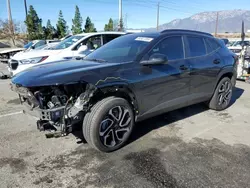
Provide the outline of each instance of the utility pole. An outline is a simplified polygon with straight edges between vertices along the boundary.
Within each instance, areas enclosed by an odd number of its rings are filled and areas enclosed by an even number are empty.
[[[124,27],[126,30],[128,26],[127,25],[128,14],[126,12],[124,19]]]
[[[10,0],[7,0],[7,4],[8,18],[8,22],[10,35],[14,36],[12,35],[14,35],[14,30],[15,32],[14,27],[14,25],[13,24],[11,11]],[[15,43],[14,39],[12,39],[13,45],[15,45]]]
[[[157,32],[159,29],[159,13],[160,3],[158,1],[157,10]]]
[[[28,15],[27,10],[27,4],[26,0],[24,0],[24,3],[26,16],[27,19],[27,13]]]
[[[217,12],[216,22],[215,33],[215,38],[217,36],[218,28],[218,22],[219,16],[219,12]]]
[[[14,32],[14,25],[13,24],[11,11],[10,0],[7,0],[7,5],[8,17],[8,21],[10,30],[10,34],[12,34],[13,36]]]
[[[118,24],[120,32],[122,29],[122,24],[121,26],[122,20],[122,0],[119,0],[119,23]]]
[[[8,21],[11,26],[12,23],[12,17],[10,4],[10,0],[7,0],[7,5],[8,17]]]

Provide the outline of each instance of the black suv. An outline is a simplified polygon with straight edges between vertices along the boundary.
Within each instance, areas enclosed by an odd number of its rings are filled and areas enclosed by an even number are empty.
[[[35,66],[15,76],[12,80],[12,89],[18,93],[21,101],[27,108],[26,112],[39,118],[37,125],[38,129],[50,131],[61,134],[66,134],[72,131],[72,125],[81,122],[84,136],[87,142],[96,149],[107,152],[120,148],[128,139],[136,122],[176,109],[197,103],[206,102],[211,109],[218,110],[223,110],[229,106],[236,75],[235,69],[236,61],[235,55],[227,49],[222,41],[206,33],[184,30],[166,30],[161,32],[149,33],[129,34],[118,38],[98,49],[81,61],[63,61]]]

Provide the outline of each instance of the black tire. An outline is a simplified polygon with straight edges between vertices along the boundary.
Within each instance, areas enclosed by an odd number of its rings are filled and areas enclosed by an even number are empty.
[[[209,108],[217,111],[221,111],[229,107],[232,95],[232,91],[233,87],[231,79],[227,77],[225,77],[221,79],[216,88],[214,92],[213,96],[209,102],[208,104]],[[225,87],[225,91],[223,91],[223,87]]]
[[[86,115],[85,115],[83,123],[83,134],[87,142],[94,148],[103,152],[111,152],[116,150],[120,148],[125,144],[132,132],[134,125],[134,114],[130,105],[126,100],[122,98],[112,97],[108,97],[96,103]],[[122,126],[123,123],[126,126]],[[110,141],[110,144],[107,142]],[[116,113],[115,115],[112,113]]]

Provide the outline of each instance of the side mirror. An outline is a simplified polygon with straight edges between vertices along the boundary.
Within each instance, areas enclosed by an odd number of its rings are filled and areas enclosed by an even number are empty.
[[[78,50],[78,51],[82,52],[87,50],[88,49],[87,45],[81,45]]]
[[[145,60],[140,62],[140,64],[145,65],[155,65],[166,64],[168,60],[167,61],[167,57],[163,54],[156,53],[158,54],[154,54],[150,56],[149,60]]]

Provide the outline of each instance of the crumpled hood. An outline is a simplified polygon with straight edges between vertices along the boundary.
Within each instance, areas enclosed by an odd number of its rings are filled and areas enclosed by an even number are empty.
[[[9,49],[1,51],[0,54],[8,53],[12,52],[25,50],[25,48],[16,48],[12,49]]]
[[[105,63],[101,63],[90,61],[80,61],[74,60],[76,61],[68,60],[70,61],[64,60],[66,61],[60,61],[51,63],[47,63],[35,66],[21,72],[12,78],[12,83],[21,85],[25,87],[31,87],[42,86],[55,85],[75,83],[80,82],[78,81],[92,82],[93,84],[100,79],[102,79],[102,73],[105,68],[115,69],[110,72],[115,71],[118,64]]]
[[[32,58],[47,56],[59,54],[62,51],[60,50],[31,50],[33,51],[28,51],[15,54],[12,58],[12,59],[16,60],[20,60]]]

